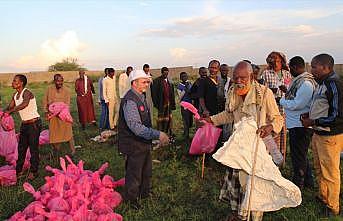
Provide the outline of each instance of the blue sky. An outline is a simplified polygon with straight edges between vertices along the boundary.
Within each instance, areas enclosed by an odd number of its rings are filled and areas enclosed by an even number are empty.
[[[343,63],[343,1],[204,1],[89,1],[69,1],[65,0],[55,1],[11,1],[2,0],[0,4],[0,25],[1,29],[0,72],[13,72],[46,70],[49,65],[66,57],[75,57],[90,70],[100,70],[110,65],[120,70],[130,64],[138,69],[145,63],[149,63],[152,67],[193,65],[194,66],[207,66],[208,61],[213,58],[232,65],[242,59],[249,59],[258,64],[263,64],[268,53],[273,50],[283,51],[289,58],[296,55],[301,55],[308,61],[316,54],[323,52],[332,54],[337,63]]]

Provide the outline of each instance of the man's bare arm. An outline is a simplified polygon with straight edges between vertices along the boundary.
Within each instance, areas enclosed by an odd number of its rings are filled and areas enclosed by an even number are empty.
[[[19,111],[27,107],[31,98],[32,100],[34,97],[32,93],[30,91],[26,90],[25,92],[24,90],[23,98],[23,102],[17,106],[14,105],[14,97],[13,97],[11,102],[9,106],[10,107],[6,112],[10,114],[11,113]]]

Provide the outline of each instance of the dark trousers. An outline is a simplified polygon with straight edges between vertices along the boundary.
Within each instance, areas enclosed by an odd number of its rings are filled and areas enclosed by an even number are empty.
[[[187,138],[189,138],[189,130],[192,126],[193,121],[193,117],[192,113],[188,110],[185,110],[182,106],[181,108],[181,112],[183,123],[183,130],[184,128],[183,136]]]
[[[16,165],[16,170],[17,174],[21,172],[25,160],[27,149],[30,148],[30,152],[31,156],[30,160],[31,168],[31,172],[35,173],[38,171],[39,161],[39,138],[42,126],[41,120],[40,119],[36,121],[36,122],[28,124],[21,124],[20,131],[18,147],[18,159]]]
[[[126,163],[125,186],[125,196],[126,200],[132,201],[136,200],[140,196],[144,196],[148,195],[151,189],[152,165],[151,151],[145,151],[147,152],[134,153],[127,156]]]
[[[300,187],[309,186],[313,186],[313,179],[311,167],[309,163],[307,155],[312,135],[313,134],[311,129],[307,128],[299,127],[289,129],[289,138],[291,157],[292,161],[293,173],[293,181],[296,185]]]
[[[100,129],[108,129],[110,128],[109,121],[109,112],[107,104],[106,105],[105,100],[101,100],[101,112],[99,125]]]

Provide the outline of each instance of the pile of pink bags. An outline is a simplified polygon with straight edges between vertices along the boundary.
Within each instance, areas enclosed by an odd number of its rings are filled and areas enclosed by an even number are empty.
[[[18,150],[17,152],[19,134],[15,134],[15,124],[12,116],[4,112],[0,111],[0,156],[4,156],[6,161],[10,165],[7,165],[0,167],[0,186],[8,186],[16,184],[16,173],[15,168],[18,157]],[[39,145],[49,144],[49,130],[43,130],[40,134],[39,141]],[[23,170],[29,169],[30,165],[30,152],[28,148],[26,155],[25,161],[23,166]]]
[[[63,102],[55,102],[51,104],[50,103],[48,110],[49,108],[49,114],[48,118],[50,119],[55,116],[56,116],[61,119],[61,120],[66,122],[73,123],[73,119],[70,113],[69,106]]]
[[[17,152],[17,147],[18,143],[15,132],[15,126],[13,118],[9,115],[5,113],[0,111],[0,118],[1,116],[0,125],[0,156],[2,156],[6,158],[4,159],[12,165],[16,163],[18,153]]]
[[[205,125],[197,130],[194,136],[190,147],[189,154],[195,155],[199,155],[205,153],[209,153],[213,152],[215,148],[221,133],[222,129],[218,128],[213,125],[209,123],[205,122]],[[181,102],[180,104],[183,108],[188,110],[194,115],[195,119],[200,119],[200,117],[198,113],[198,110],[191,104],[187,102]]]
[[[57,169],[47,166],[46,169],[54,174],[52,177],[45,177],[46,183],[37,191],[28,183],[23,184],[24,190],[32,194],[35,200],[31,203],[22,211],[15,213],[8,221],[29,220],[33,220],[38,221],[42,220],[61,221],[86,221],[90,220],[101,221],[122,221],[123,219],[121,215],[112,211],[121,203],[122,199],[121,195],[113,189],[117,187],[125,184],[124,178],[115,182],[112,177],[107,175],[102,176],[108,166],[108,163],[103,164],[98,170],[94,172],[84,169],[82,159],[76,166],[68,156],[65,157],[69,163],[67,166],[65,159],[60,158],[60,163],[62,170]]]

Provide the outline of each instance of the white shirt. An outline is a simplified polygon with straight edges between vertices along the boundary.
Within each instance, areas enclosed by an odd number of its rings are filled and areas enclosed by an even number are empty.
[[[129,78],[126,73],[122,73],[119,77],[119,97],[122,98],[124,97],[127,92],[130,88],[130,85]]]
[[[29,102],[28,106],[23,109],[19,111],[18,111],[22,121],[25,121],[40,117],[40,116],[37,110],[36,100],[34,96],[33,98],[29,100]],[[14,99],[15,103],[16,106],[20,105],[23,101],[23,95],[26,89],[25,87],[19,96],[19,99],[17,99],[17,96],[18,92],[14,95]]]

